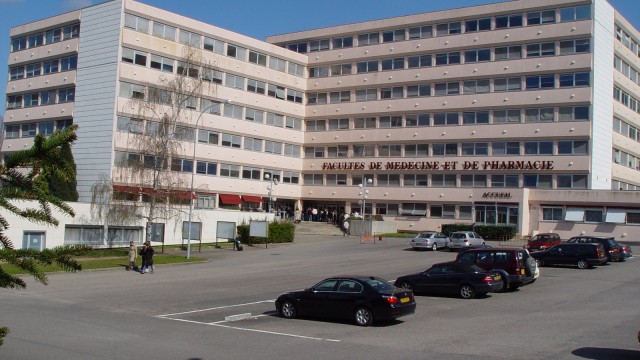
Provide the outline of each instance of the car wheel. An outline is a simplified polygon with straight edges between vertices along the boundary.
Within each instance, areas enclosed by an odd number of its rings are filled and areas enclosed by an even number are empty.
[[[539,268],[540,267],[544,266],[544,261],[541,259],[537,259],[535,260]]]
[[[579,259],[577,263],[578,268],[583,269],[587,269],[589,266],[586,260],[582,259]]]
[[[431,248],[433,252],[434,251],[437,251],[438,248],[437,243],[434,242]]]
[[[465,284],[460,287],[459,292],[460,297],[464,299],[470,299],[474,297],[475,295],[475,291],[473,287],[467,284]]]
[[[357,325],[365,327],[371,325],[373,321],[373,317],[371,312],[368,308],[361,307],[355,310],[355,320]]]
[[[413,287],[412,284],[407,281],[404,281],[399,284],[400,285],[399,287],[404,289],[413,291]]]
[[[281,305],[279,310],[280,313],[284,318],[291,319],[296,317],[296,311],[295,307],[291,301],[287,300],[285,300]]]

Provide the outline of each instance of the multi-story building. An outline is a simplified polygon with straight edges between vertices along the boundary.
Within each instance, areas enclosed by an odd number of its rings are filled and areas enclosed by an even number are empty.
[[[132,133],[150,133],[160,119],[135,113],[129,102],[144,95],[144,87],[181,72],[186,48],[198,49],[201,63],[212,67],[196,76],[209,85],[184,107],[190,115],[179,127],[183,143],[180,158],[171,160],[173,170],[193,175],[199,209],[218,208],[223,204],[265,208],[271,194],[277,208],[325,208],[379,215],[396,223],[400,230],[436,229],[445,222],[513,225],[521,235],[554,230],[566,238],[576,232],[605,233],[627,239],[640,238],[640,58],[640,33],[605,0],[520,0],[336,26],[269,37],[264,42],[131,0],[115,0],[13,28],[2,154],[25,148],[36,133],[48,134],[73,122],[80,126],[73,151],[78,170],[80,202],[89,202],[92,185],[106,177],[112,180],[116,193],[138,185],[113,175],[130,160],[145,161],[144,155],[130,145]]]

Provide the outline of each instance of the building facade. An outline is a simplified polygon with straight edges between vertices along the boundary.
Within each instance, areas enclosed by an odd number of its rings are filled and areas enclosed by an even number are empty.
[[[212,70],[195,75],[208,85],[184,107],[189,115],[180,126],[181,154],[171,161],[172,170],[193,178],[196,197],[198,211],[231,206],[248,209],[266,209],[271,201],[275,208],[288,210],[313,208],[381,215],[402,230],[437,230],[442,224],[456,222],[514,226],[521,235],[555,231],[564,238],[584,232],[640,241],[640,86],[640,33],[606,1],[521,0],[358,23],[273,36],[261,41],[131,0],[115,0],[13,28],[2,154],[27,147],[36,133],[47,134],[76,122],[80,127],[73,151],[78,170],[80,202],[89,202],[93,185],[101,179],[110,178],[116,193],[138,186],[115,174],[131,160],[145,162],[145,155],[132,147],[131,136],[148,135],[160,119],[134,112],[130,102],[144,96],[144,87],[180,73],[186,49],[198,49],[200,62]]]

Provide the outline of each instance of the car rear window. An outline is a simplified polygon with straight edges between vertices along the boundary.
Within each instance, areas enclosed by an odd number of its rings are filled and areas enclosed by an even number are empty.
[[[378,291],[383,292],[389,292],[393,290],[394,286],[391,284],[387,282],[378,279],[372,278],[374,279],[367,279],[366,282],[370,286]]]
[[[617,244],[615,240],[611,239],[607,239],[606,241],[608,244],[608,245],[613,247],[617,246]]]
[[[462,233],[454,233],[449,237],[456,239],[466,238],[466,234]]]

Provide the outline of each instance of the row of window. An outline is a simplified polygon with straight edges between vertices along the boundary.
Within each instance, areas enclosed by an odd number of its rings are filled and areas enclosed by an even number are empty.
[[[633,126],[618,118],[614,117],[613,120],[613,130],[618,133],[635,141],[640,142],[640,130]]]
[[[59,28],[50,29],[46,31],[15,37],[11,39],[11,52],[34,48],[36,47],[54,43],[70,39],[79,37],[80,29],[80,24],[76,23]]]
[[[628,78],[638,85],[640,85],[640,80],[639,71],[632,66],[628,64],[618,56],[614,56],[614,67],[620,72]]]
[[[617,180],[613,180],[612,183],[612,190],[616,190],[635,191],[640,190],[640,185],[637,185],[624,182]]]
[[[562,121],[589,121],[589,106],[571,106],[555,108],[551,107],[545,108],[513,109],[494,110],[490,111],[448,112],[408,114],[400,114],[380,116],[357,117],[352,119],[346,118],[335,119],[305,120],[305,131],[331,131],[340,130],[409,127],[445,126],[480,124],[529,123]]]
[[[639,42],[637,41],[623,29],[618,25],[616,25],[616,39],[626,46],[630,50],[637,56],[640,57],[640,49]]]
[[[59,103],[64,103],[73,102],[75,99],[75,87],[69,87],[67,88],[53,89],[43,90],[38,92],[21,94],[19,95],[8,95],[6,109],[6,110],[48,105]]]
[[[217,39],[202,35],[182,29],[177,28],[157,21],[152,22],[148,19],[138,16],[130,14],[125,14],[125,28],[129,28],[147,34],[151,31],[151,35],[175,42],[177,33],[177,41],[186,45],[224,55],[244,61],[271,68],[278,71],[285,72],[300,77],[304,77],[304,66],[299,64],[249,49]]]
[[[5,124],[5,138],[9,139],[34,137],[38,134],[45,136],[53,134],[56,131],[62,130],[72,125],[72,119],[67,119],[63,120],[54,120],[17,124]]]
[[[247,137],[243,137],[239,135],[222,133],[203,129],[198,129],[198,142],[211,145],[217,145],[226,147],[241,148],[252,151],[262,152],[299,158],[301,154],[301,146],[257,138]],[[151,135],[160,133],[161,124],[157,122],[147,121],[146,124],[142,120],[119,116],[117,122],[117,131]],[[196,134],[196,129],[184,126],[176,126],[174,137],[177,140],[194,142]]]
[[[10,67],[10,71],[9,78],[11,81],[25,78],[29,78],[55,73],[77,69],[77,62],[78,58],[77,55],[70,56],[54,59],[47,60],[47,61],[18,66]]]
[[[551,9],[529,12],[525,14],[520,13],[454,21],[438,24],[426,24],[408,28],[389,29],[376,32],[336,37],[329,39],[316,39],[299,42],[282,44],[282,46],[290,50],[302,53],[321,51],[359,46],[373,45],[377,44],[442,36],[519,27],[571,21],[586,20],[591,19],[591,5],[568,7],[557,9]]]
[[[553,206],[546,206],[542,205],[542,221],[563,221],[563,220],[575,222],[598,223],[640,224],[640,210],[633,210],[594,208],[577,208]]]
[[[613,162],[620,165],[639,171],[640,171],[640,158],[636,156],[620,150],[613,148]]]
[[[522,77],[514,77],[490,79],[481,79],[430,84],[426,83],[403,86],[361,89],[355,89],[355,101],[375,101],[380,100],[424,97],[475,94],[494,92],[502,92],[564,88],[590,86],[590,72],[585,72],[572,73],[532,75]],[[347,90],[327,93],[307,93],[307,105],[348,102],[352,101],[352,91]]]
[[[363,157],[412,157],[445,156],[474,156],[507,155],[523,156],[536,155],[587,155],[589,142],[585,140],[562,140],[550,141],[512,141],[445,143],[393,144],[366,145],[362,144],[326,146],[312,146],[304,148],[305,158],[340,158]]]
[[[368,174],[362,175],[334,174],[320,174],[303,174],[303,185],[328,186],[348,186],[350,180],[351,186],[357,186],[363,182],[363,178],[375,180],[371,186],[398,187],[420,187],[443,188],[525,188],[556,189],[587,189],[588,175],[568,174],[494,174],[490,175],[480,174]]]
[[[564,40],[557,43],[553,41],[548,42],[520,45],[513,45],[493,48],[473,49],[432,54],[421,54],[404,57],[365,60],[352,63],[333,64],[314,67],[309,67],[309,78],[316,78],[348,75],[357,74],[382,71],[398,70],[457,64],[465,64],[481,62],[508,60],[516,60],[524,57],[528,58],[537,57],[586,53],[591,52],[589,39],[580,39],[576,40]]]
[[[376,209],[373,213],[386,216],[408,216],[419,217],[442,218],[467,220],[472,219],[473,206],[469,205],[441,204],[413,203],[367,203],[363,211],[362,205],[357,203],[351,203],[351,207],[352,211],[356,211],[362,213],[372,214],[373,209]],[[482,207],[480,204],[478,207]]]
[[[623,90],[614,85],[614,90],[613,95],[614,99],[632,110],[640,114],[639,100],[629,94]]]

